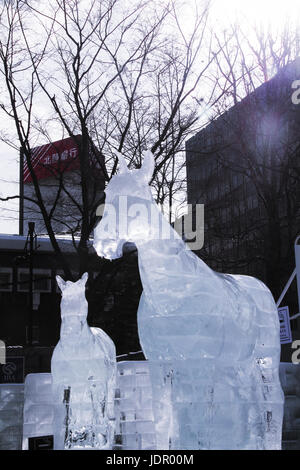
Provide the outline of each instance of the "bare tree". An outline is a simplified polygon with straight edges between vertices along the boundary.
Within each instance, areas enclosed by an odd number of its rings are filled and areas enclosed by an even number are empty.
[[[293,243],[299,229],[299,186],[299,135],[300,123],[297,110],[291,101],[292,83],[297,77],[297,62],[290,64],[296,57],[297,51],[295,38],[293,30],[285,29],[278,38],[257,29],[251,39],[245,37],[244,33],[235,26],[231,31],[223,34],[230,36],[230,41],[224,41],[221,54],[216,58],[217,72],[215,79],[220,90],[224,92],[215,109],[215,115],[206,137],[210,142],[204,143],[200,153],[207,159],[209,155],[214,156],[211,171],[216,180],[222,181],[220,202],[210,203],[207,193],[210,229],[208,228],[211,244],[207,248],[207,256],[225,269],[242,269],[251,273],[251,263],[260,264],[260,272],[275,295],[278,297],[285,281],[289,277],[293,262]],[[277,71],[276,79],[271,79]]]
[[[34,98],[37,88],[37,82],[36,75],[33,73],[31,61],[26,55],[26,48],[22,40],[22,28],[19,20],[21,10],[27,13],[27,8],[19,2],[5,0],[2,5],[0,16],[1,26],[3,33],[0,44],[1,73],[4,81],[4,86],[7,92],[8,97],[6,102],[1,102],[0,106],[3,111],[15,124],[16,131],[22,153],[25,157],[34,184],[36,197],[34,199],[28,198],[31,202],[37,205],[41,213],[45,223],[49,237],[54,248],[65,271],[67,276],[71,277],[71,273],[56,238],[52,227],[51,220],[47,211],[39,186],[37,178],[33,170],[31,159],[31,147],[32,119],[34,102]],[[37,69],[45,52],[46,44],[40,54],[34,58],[34,67]],[[1,198],[2,200],[16,198],[19,196],[12,196],[8,198]],[[27,79],[25,85],[23,78],[25,74]],[[6,135],[4,140],[7,141]]]
[[[35,1],[4,0],[1,14],[1,26],[6,34],[1,43],[1,70],[7,99],[2,101],[1,108],[15,124],[18,140],[32,179],[34,194],[26,199],[41,212],[46,229],[55,250],[59,255],[67,277],[73,278],[56,238],[55,224],[59,221],[65,224],[66,232],[71,233],[79,256],[79,273],[88,269],[88,241],[96,222],[96,208],[103,200],[103,192],[96,189],[100,179],[95,178],[96,169],[108,181],[117,170],[117,160],[113,153],[114,149],[122,152],[128,157],[129,166],[140,167],[142,151],[150,147],[156,158],[153,186],[159,200],[172,199],[175,189],[182,188],[182,183],[177,184],[178,170],[182,168],[183,141],[195,127],[198,119],[197,108],[201,95],[198,87],[207,80],[207,73],[217,54],[211,53],[207,20],[209,5],[205,3],[195,16],[195,25],[189,34],[183,31],[175,2],[160,7],[154,2],[137,1],[123,9],[121,0],[107,0],[103,2],[73,0],[69,2],[58,0],[43,3]],[[42,141],[53,142],[55,135],[72,138],[78,150],[79,163],[77,185],[80,185],[80,198],[70,191],[59,154],[59,165],[53,172],[52,197],[49,205],[32,165],[32,149]],[[69,223],[60,210],[63,201],[65,209],[77,207],[76,223]],[[38,39],[32,25],[40,31]],[[93,163],[91,164],[91,148],[93,152]],[[41,104],[46,109],[41,113]],[[79,241],[74,237],[79,233]]]

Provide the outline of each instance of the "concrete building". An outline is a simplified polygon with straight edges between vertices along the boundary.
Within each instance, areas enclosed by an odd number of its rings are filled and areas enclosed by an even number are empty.
[[[187,188],[189,204],[205,204],[205,229],[204,246],[198,253],[205,262],[217,271],[252,275],[264,281],[268,286],[277,300],[295,267],[294,250],[294,242],[300,231],[300,105],[296,99],[295,88],[300,77],[300,58],[284,68],[274,77],[209,124],[186,143]],[[294,281],[283,303],[289,306],[291,315],[298,312],[296,285]],[[296,339],[300,338],[297,320],[291,323]]]
[[[68,138],[33,148],[31,161],[34,172],[38,180],[40,191],[47,211],[51,216],[51,223],[55,233],[75,233],[79,231],[82,218],[81,208],[82,204],[82,190],[80,162],[79,156],[81,137],[79,134],[76,139]],[[31,175],[25,158],[21,156],[20,163],[20,226],[19,233],[22,235],[26,229],[29,221],[35,222],[35,229],[38,234],[46,234],[47,232],[39,206],[32,201],[37,199]],[[89,145],[89,165],[87,169],[89,181],[88,193],[89,207],[91,211],[95,211],[104,189],[105,182],[104,173],[104,162],[101,154],[94,146]]]

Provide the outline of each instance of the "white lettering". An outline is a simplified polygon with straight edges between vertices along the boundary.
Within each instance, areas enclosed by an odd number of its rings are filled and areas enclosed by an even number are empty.
[[[297,90],[292,94],[292,103],[296,105],[300,104],[300,80],[295,80],[292,84],[292,88]]]
[[[0,340],[0,364],[6,364],[6,350],[4,341]]]
[[[300,340],[297,340],[293,342],[291,347],[293,348],[291,349],[296,349],[292,355],[292,363],[295,364],[300,364]]]

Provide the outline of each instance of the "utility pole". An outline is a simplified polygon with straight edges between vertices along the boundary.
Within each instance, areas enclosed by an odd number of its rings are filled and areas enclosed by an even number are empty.
[[[20,160],[19,173],[19,234],[20,236],[24,235],[24,155],[21,147],[20,149],[19,156]]]
[[[34,243],[34,236],[35,222],[29,222],[28,225],[29,248],[29,291],[28,314],[28,343],[31,347],[33,340],[33,265]]]

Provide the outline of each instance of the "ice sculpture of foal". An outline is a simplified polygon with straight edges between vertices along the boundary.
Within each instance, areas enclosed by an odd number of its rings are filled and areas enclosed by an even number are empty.
[[[54,408],[54,450],[67,449],[80,449],[103,450],[111,449],[113,445],[114,433],[114,402],[116,371],[116,352],[114,343],[106,333],[99,328],[89,327],[87,323],[88,304],[85,295],[85,286],[88,276],[86,272],[78,282],[65,281],[59,276],[55,277],[62,292],[61,309],[61,315],[62,319],[60,339],[54,350],[51,362],[51,367],[55,407]]]
[[[138,328],[141,345],[150,366],[153,391],[153,403],[158,449],[280,449],[283,408],[283,394],[279,379],[280,344],[279,337],[279,322],[276,306],[269,290],[262,282],[249,276],[216,273],[194,254],[170,226],[153,200],[148,184],[153,173],[154,159],[151,152],[146,152],[142,169],[129,171],[122,155],[118,154],[120,167],[119,174],[113,177],[106,190],[106,203],[102,220],[95,229],[94,246],[98,255],[111,259],[122,256],[122,246],[125,241],[133,242],[137,245],[139,267],[143,290],[138,311]]]

